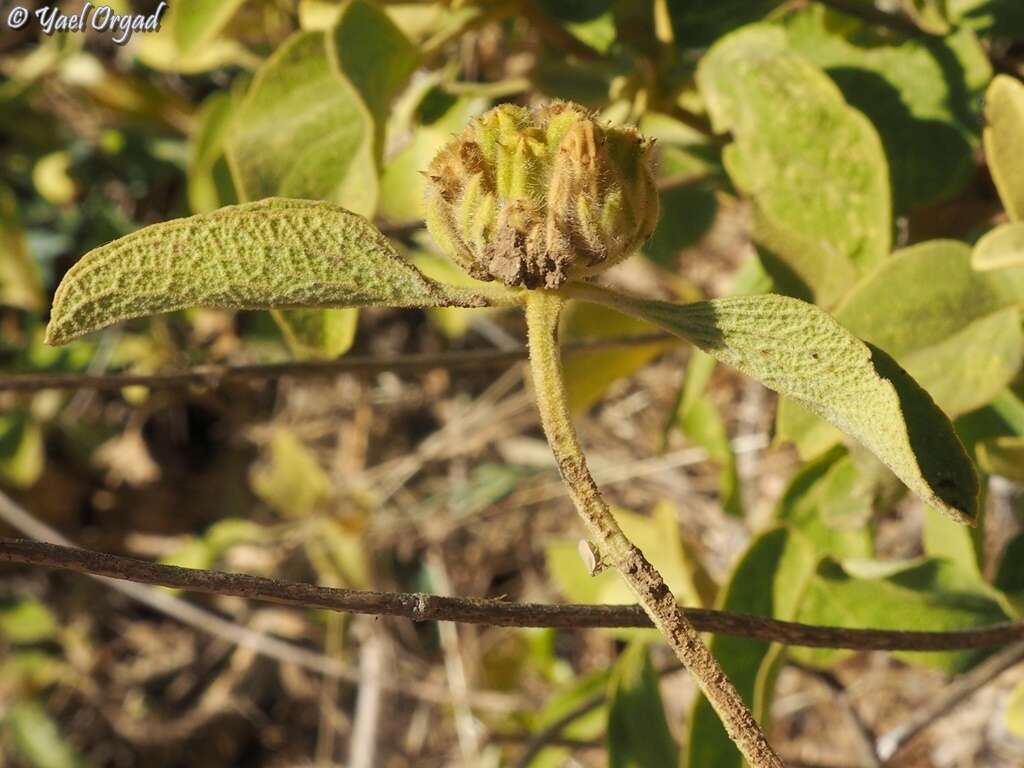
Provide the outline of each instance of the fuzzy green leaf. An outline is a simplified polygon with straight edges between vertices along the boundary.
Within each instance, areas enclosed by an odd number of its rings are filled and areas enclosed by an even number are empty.
[[[1024,83],[1007,75],[999,75],[993,79],[986,93],[985,117],[988,124],[983,135],[985,152],[993,180],[1006,210],[1012,220],[1024,220],[1024,156],[1020,151],[1021,141],[1024,136]]]
[[[982,236],[975,245],[972,255],[972,265],[976,270],[992,270],[1013,267],[1024,266],[1024,221],[1000,225]],[[1024,141],[1024,132],[1020,137]]]
[[[1011,275],[978,273],[971,269],[971,249],[960,241],[930,241],[897,252],[869,276],[859,283],[835,310],[836,319],[857,336],[886,350],[923,384],[947,413],[956,416],[985,404],[1003,389],[1021,366],[1020,316],[1016,308],[1018,293]]]
[[[151,226],[87,253],[67,274],[57,290],[46,340],[57,345],[118,321],[193,307],[252,309],[383,305],[401,307],[455,306],[485,306],[488,302],[481,294],[432,281],[400,257],[386,238],[362,217],[327,203],[273,198]]]
[[[715,130],[731,133],[735,141],[725,149],[724,162],[734,185],[753,200],[754,237],[784,272],[792,276],[822,304],[834,304],[857,276],[889,255],[891,222],[889,176],[883,148],[874,127],[860,112],[848,106],[830,78],[788,47],[783,30],[758,24],[723,37],[702,59],[696,76]]]
[[[821,309],[792,298],[775,295],[743,296],[679,305],[625,296],[589,285],[573,284],[568,291],[575,297],[607,304],[646,320],[687,339],[717,359],[758,380],[770,388],[792,398],[862,443],[923,500],[964,523],[972,521],[978,509],[978,478],[949,421],[931,398],[886,352],[862,342]]]
[[[984,405],[1000,392],[1020,368],[1022,343],[1019,312],[1015,305],[1024,293],[1024,270],[984,273],[972,271],[970,247],[957,241],[930,241],[899,251],[854,287],[835,311],[835,318],[857,336],[888,351],[934,398],[941,408],[954,417]],[[785,401],[779,410],[778,437],[797,442],[803,455],[813,455],[837,441],[838,434],[804,411]]]

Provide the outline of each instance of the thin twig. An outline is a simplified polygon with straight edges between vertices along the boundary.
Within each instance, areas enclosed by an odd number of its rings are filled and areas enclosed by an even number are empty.
[[[456,351],[388,356],[347,356],[336,360],[259,364],[223,365],[204,365],[185,370],[148,374],[115,373],[111,374],[19,374],[0,377],[0,391],[29,392],[50,389],[54,390],[81,389],[113,390],[136,385],[157,388],[170,388],[198,384],[216,386],[226,381],[324,377],[346,373],[372,375],[386,372],[413,373],[442,368],[450,370],[489,370],[506,366],[528,358],[526,348],[505,350],[492,349]],[[638,346],[674,339],[669,334],[651,333],[619,338],[573,342],[564,345],[563,352],[569,355],[602,350]]]
[[[1024,661],[1024,642],[1019,642],[1006,648],[989,658],[955,681],[929,702],[924,703],[907,721],[884,734],[878,740],[878,753],[883,761],[888,761],[904,746],[919,733],[966,700],[978,690],[986,685],[1012,666]]]
[[[168,583],[138,579],[127,580],[114,574],[82,568],[68,568],[87,574],[126,596],[197,630],[280,662],[293,665],[313,673],[353,683],[361,681],[359,673],[340,661],[272,636],[229,621],[164,591],[145,585],[154,584],[173,586]],[[0,491],[0,519],[25,534],[47,542],[18,541],[23,545],[77,553],[97,554],[76,548],[58,532],[35,518]],[[424,682],[396,681],[385,680],[382,684],[388,692],[445,705],[451,700],[446,686]],[[479,692],[473,695],[473,706],[499,711],[510,711],[516,707],[512,696],[491,692]],[[122,558],[132,563],[146,564],[141,561]],[[0,538],[0,543],[11,540]]]
[[[0,538],[0,562],[21,563],[191,591],[247,598],[308,609],[316,608],[372,615],[390,615],[418,621],[450,621],[498,626],[565,628],[651,627],[651,622],[638,605],[603,605],[516,603],[492,599],[438,596],[433,594],[380,592],[331,588],[222,571],[184,568],[41,542]],[[979,628],[939,632],[841,628],[803,624],[726,611],[687,608],[687,615],[698,630],[795,646],[878,651],[950,651],[1006,645],[1024,639],[1024,622],[1001,623]],[[345,670],[344,679],[356,678],[352,670]],[[326,660],[317,655],[319,671]]]

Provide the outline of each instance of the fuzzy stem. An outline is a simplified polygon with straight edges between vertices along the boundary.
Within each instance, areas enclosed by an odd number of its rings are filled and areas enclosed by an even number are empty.
[[[536,399],[543,427],[561,474],[591,539],[607,563],[619,571],[637,596],[641,605],[664,636],[680,661],[686,666],[721,719],[727,733],[753,768],[782,768],[783,763],[773,750],[751,712],[673,596],[661,575],[620,529],[590,473],[569,413],[557,340],[557,324],[565,299],[557,294],[541,291],[530,291],[526,305],[530,360]]]

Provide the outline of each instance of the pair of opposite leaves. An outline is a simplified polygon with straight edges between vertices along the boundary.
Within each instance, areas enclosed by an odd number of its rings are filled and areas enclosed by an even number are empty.
[[[58,345],[116,322],[193,307],[248,309],[381,306],[408,308],[510,306],[523,304],[527,291],[481,284],[470,288],[444,284],[428,278],[398,254],[389,241],[364,218],[329,203],[272,198],[147,227],[87,253],[67,274],[56,292],[46,342]],[[883,351],[860,341],[815,305],[775,294],[733,297],[681,305],[626,296],[587,282],[568,282],[558,290],[566,297],[599,303],[647,321],[681,337],[774,390],[797,401],[867,447],[925,502],[962,522],[971,523],[978,512],[978,477],[949,421],[924,390]]]

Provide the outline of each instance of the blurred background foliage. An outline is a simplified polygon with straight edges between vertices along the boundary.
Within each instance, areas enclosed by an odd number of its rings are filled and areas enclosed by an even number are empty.
[[[598,475],[620,507],[619,520],[686,603],[835,626],[945,630],[1019,619],[1024,608],[1024,392],[1021,311],[1024,294],[1024,5],[1017,0],[492,0],[437,2],[172,0],[160,30],[117,47],[102,33],[41,35],[36,25],[0,30],[0,360],[3,373],[150,372],[194,366],[519,346],[519,320],[499,310],[219,312],[201,309],[129,324],[55,350],[40,341],[57,281],[83,252],[150,223],[272,195],[330,200],[372,218],[426,273],[463,281],[422,230],[423,168],[454,132],[495,103],[571,99],[657,138],[662,219],[642,254],[609,275],[618,286],[672,300],[771,290],[814,301],[908,369],[951,417],[982,474],[987,513],[978,529],[961,528],[907,498],[888,471],[822,421],[671,341],[587,352],[567,360],[570,392]],[[628,591],[610,572],[591,576],[579,558],[575,517],[562,495],[520,370],[505,373],[423,374],[74,392],[0,393],[0,486],[17,504],[83,545],[191,567],[230,569],[332,585],[584,602],[630,602]],[[357,683],[324,680],[296,666],[270,662],[75,577],[8,568],[0,588],[0,765],[500,765],[729,766],[742,764],[707,704],[676,674],[650,630],[576,632],[442,627],[279,610],[222,598],[201,601],[235,622],[300,643],[350,668]],[[841,697],[877,730],[888,729],[984,654],[851,654],[714,637],[713,649],[789,758],[818,766],[857,750],[856,730],[834,704]],[[961,709],[959,727],[924,736],[894,758],[893,766],[1008,766],[1024,760],[1024,675],[1014,672],[991,697]],[[650,332],[651,327],[589,304],[566,315],[564,338],[590,341]],[[112,3],[119,12],[151,13],[156,4]],[[0,531],[17,532],[7,512]]]

